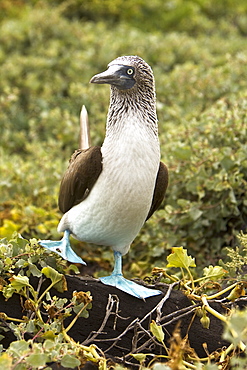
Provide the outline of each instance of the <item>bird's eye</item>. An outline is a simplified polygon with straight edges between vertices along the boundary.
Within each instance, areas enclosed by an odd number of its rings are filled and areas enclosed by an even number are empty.
[[[128,70],[127,68],[127,73],[128,75],[132,75],[134,72],[135,71],[131,68],[129,68]]]

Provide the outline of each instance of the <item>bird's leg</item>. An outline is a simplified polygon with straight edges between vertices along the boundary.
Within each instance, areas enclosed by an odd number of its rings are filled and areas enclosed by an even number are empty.
[[[39,244],[45,248],[58,254],[63,258],[68,261],[74,263],[78,263],[86,265],[86,264],[73,250],[70,245],[69,236],[70,236],[70,232],[69,230],[65,230],[63,238],[59,241],[43,240],[39,241]]]
[[[122,276],[123,275],[122,272],[122,254],[120,252],[116,251],[114,251],[114,269],[111,275],[116,276],[114,275],[118,276]]]
[[[115,260],[114,265],[114,269],[111,275],[109,276],[104,277],[100,278],[101,282],[107,285],[110,285],[115,287],[129,294],[138,298],[142,299],[157,295],[162,293],[158,290],[154,289],[150,289],[131,281],[124,278],[122,272],[122,255],[120,252],[114,251],[114,258]]]

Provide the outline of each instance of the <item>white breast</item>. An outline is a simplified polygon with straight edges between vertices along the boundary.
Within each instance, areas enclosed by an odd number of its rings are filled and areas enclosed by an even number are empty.
[[[126,121],[119,124],[120,129],[106,137],[102,147],[103,163],[103,169],[96,183],[87,198],[79,204],[75,206],[63,216],[58,227],[59,232],[69,229],[77,239],[95,244],[112,246],[114,250],[119,251],[123,254],[127,253],[129,246],[138,233],[144,222],[150,209],[160,158],[158,138],[138,121],[132,118],[130,124]]]

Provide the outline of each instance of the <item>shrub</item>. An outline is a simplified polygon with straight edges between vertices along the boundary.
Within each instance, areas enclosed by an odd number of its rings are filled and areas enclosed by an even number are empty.
[[[164,256],[173,245],[184,245],[203,262],[207,258],[215,258],[220,255],[222,247],[235,245],[235,234],[246,227],[246,201],[243,196],[246,189],[246,73],[246,40],[236,33],[229,24],[229,37],[222,39],[222,28],[209,35],[197,34],[193,37],[185,33],[174,32],[165,34],[143,32],[125,23],[115,24],[114,31],[104,22],[94,23],[62,16],[60,6],[51,8],[46,4],[27,2],[26,8],[21,1],[23,12],[2,20],[0,32],[1,52],[0,57],[2,77],[0,83],[1,98],[0,105],[0,124],[2,128],[1,155],[1,233],[8,236],[15,230],[23,232],[27,236],[42,237],[57,237],[56,225],[60,216],[57,207],[59,181],[71,154],[78,147],[79,115],[81,105],[85,104],[89,112],[93,144],[100,145],[104,136],[104,126],[109,98],[109,88],[90,86],[88,82],[92,75],[104,69],[109,61],[122,54],[139,54],[152,66],[155,73],[162,159],[168,165],[170,172],[170,183],[164,205],[142,229],[125,261],[132,266],[132,272],[142,273],[150,263],[162,264]],[[84,257],[109,260],[111,255],[108,248],[95,248],[94,253],[83,243]],[[143,261],[140,269],[133,262],[137,259]],[[236,15],[241,10],[237,6]]]

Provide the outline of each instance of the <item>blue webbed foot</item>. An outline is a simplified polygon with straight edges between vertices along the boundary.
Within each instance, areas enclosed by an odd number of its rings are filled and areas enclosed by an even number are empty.
[[[107,285],[111,285],[129,294],[138,298],[142,299],[161,294],[162,292],[158,290],[154,289],[150,289],[136,283],[132,281],[125,279],[122,274],[116,275],[112,274],[112,275],[101,278],[100,277],[101,282]]]
[[[87,264],[73,251],[73,250],[70,245],[69,238],[70,232],[67,230],[65,230],[63,238],[59,241],[43,240],[39,241],[38,243],[45,248],[56,253],[66,260],[73,263],[79,263],[85,265]]]
[[[120,252],[115,251],[114,254],[115,262],[114,269],[111,275],[109,276],[100,278],[101,282],[107,285],[110,285],[115,287],[129,294],[138,298],[142,299],[161,294],[162,292],[158,290],[154,289],[150,289],[136,283],[132,281],[125,279],[122,274],[122,256]]]

